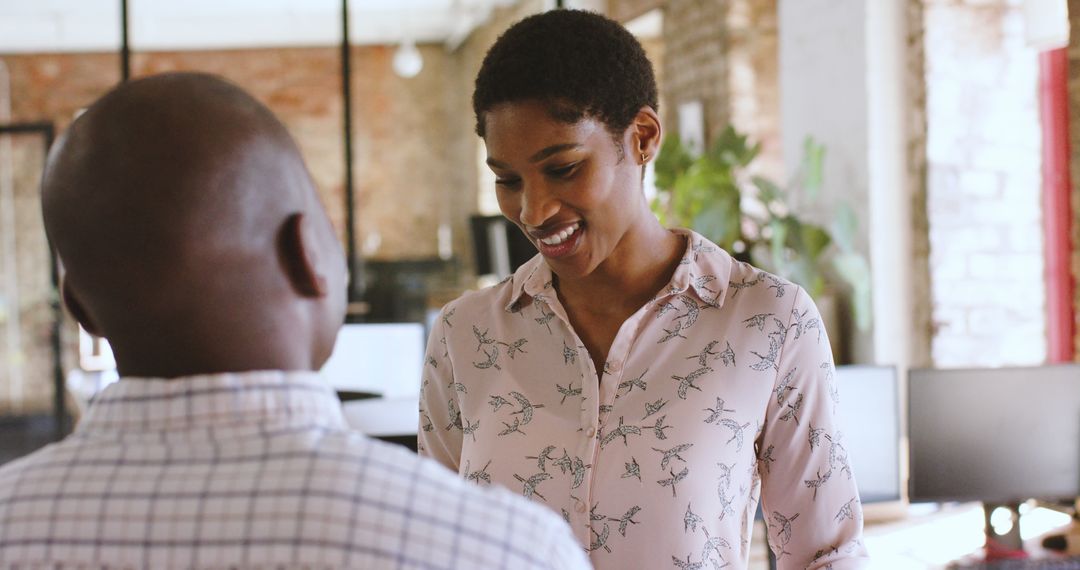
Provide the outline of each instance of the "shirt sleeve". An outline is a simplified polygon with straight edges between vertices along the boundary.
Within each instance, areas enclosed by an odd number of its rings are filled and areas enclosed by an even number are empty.
[[[462,442],[461,415],[451,359],[449,355],[448,325],[448,307],[444,307],[432,328],[427,345],[420,398],[420,425],[418,431],[418,451],[420,455],[432,458],[453,471],[459,471]]]
[[[776,339],[781,348],[773,394],[770,399],[758,454],[762,486],[762,510],[768,526],[768,539],[780,569],[864,568],[869,561],[862,539],[862,509],[855,482],[835,417],[835,408],[838,403],[831,350],[818,310],[806,292],[800,287],[796,291],[787,329]]]

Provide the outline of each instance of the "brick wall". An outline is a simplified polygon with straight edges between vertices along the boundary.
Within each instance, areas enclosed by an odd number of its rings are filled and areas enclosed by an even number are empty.
[[[392,72],[393,47],[354,47],[353,52],[353,150],[358,250],[370,259],[396,259],[436,256],[438,217],[448,189],[445,183],[452,165],[438,155],[449,136],[445,111],[450,105],[431,94],[448,93],[448,56],[440,46],[420,46],[425,68],[416,78],[402,79]],[[247,89],[277,113],[297,139],[335,226],[344,238],[344,175],[339,51],[335,48],[252,50],[139,54],[134,60],[135,76],[174,70],[197,70],[220,74]]]
[[[906,147],[906,161],[911,203],[911,274],[909,284],[912,288],[913,310],[910,332],[910,350],[908,364],[913,367],[927,367],[932,364],[933,326],[933,312],[930,270],[929,213],[928,208],[927,103],[925,25],[925,10],[923,0],[906,0],[907,11],[906,90],[910,101],[907,127],[909,136]]]
[[[706,141],[711,141],[731,120],[731,113],[728,76],[726,14],[725,3],[718,0],[668,0],[664,13],[663,33],[665,41],[663,67],[667,109],[662,111],[663,122],[669,127],[669,133],[676,133],[678,123],[677,108],[681,103],[698,100],[704,104]]]
[[[1008,0],[929,0],[925,3],[928,107],[928,200],[934,325],[933,360],[937,366],[1015,365],[1041,363],[1046,354],[1040,196],[1040,134],[1037,104],[1037,55],[1024,45],[1021,7]]]
[[[53,290],[51,284],[50,260],[40,219],[39,184],[44,159],[41,138],[29,134],[9,138],[12,154],[9,162],[0,155],[0,173],[13,166],[14,231],[10,238],[15,241],[16,290],[0,285],[0,295],[4,296],[10,323],[19,322],[19,334],[13,335],[5,323],[0,325],[0,414],[45,412],[50,410],[53,391],[53,350],[51,340]],[[10,121],[17,122],[48,120],[54,122],[58,129],[66,128],[76,112],[102,93],[119,78],[118,57],[112,54],[86,54],[76,57],[54,55],[2,57],[10,76],[12,97]],[[69,368],[77,363],[77,335],[73,322],[67,320],[64,327],[64,367]],[[20,338],[18,348],[8,342],[15,338]],[[0,154],[5,151],[0,142]]]
[[[726,46],[729,120],[741,131],[762,144],[762,152],[753,166],[754,174],[762,174],[779,181],[783,179],[784,168],[780,127],[779,42],[777,0],[729,0],[726,20],[727,42]],[[791,157],[793,161],[800,157]]]
[[[605,14],[615,20],[622,22],[626,22],[644,14],[654,9],[663,7],[666,2],[665,0],[608,0]]]
[[[15,412],[36,412],[48,410],[51,404],[54,354],[51,339],[53,319],[50,257],[47,242],[40,219],[39,174],[44,164],[43,136],[25,134],[0,139],[0,192],[7,192],[0,203],[0,211],[7,215],[0,222],[4,246],[0,252],[0,299],[3,305],[0,317],[0,381],[0,398],[0,415]]]
[[[782,179],[783,161],[780,135],[779,76],[779,36],[777,26],[777,0],[636,0],[631,2],[609,1],[607,14],[614,19],[625,22],[653,9],[663,9],[664,19],[662,39],[644,43],[655,65],[662,96],[661,115],[667,132],[676,136],[678,129],[678,106],[685,102],[702,101],[705,113],[705,137],[710,141],[730,123],[763,145],[762,154],[754,166],[754,172]]]
[[[1074,214],[1072,228],[1073,262],[1073,273],[1075,290],[1074,309],[1076,359],[1080,362],[1080,0],[1068,0],[1071,25],[1071,42],[1069,48],[1069,75],[1071,178],[1073,188],[1072,201]]]
[[[137,77],[173,71],[201,71],[220,75],[241,86],[274,111],[294,135],[309,166],[324,203],[340,237],[344,237],[345,218],[343,197],[344,177],[343,153],[341,149],[342,125],[338,51],[332,48],[265,50],[240,50],[201,52],[169,52],[135,53],[132,60],[132,76]],[[362,99],[357,96],[356,107],[362,106]],[[357,60],[365,60],[358,51]]]
[[[358,249],[374,260],[432,257],[438,253],[437,229],[442,222],[453,225],[456,254],[467,254],[465,215],[474,210],[475,193],[468,184],[476,178],[459,176],[474,163],[460,162],[455,151],[459,139],[475,144],[471,126],[462,130],[459,116],[468,109],[468,94],[462,94],[455,61],[441,46],[420,46],[426,64],[418,77],[406,80],[393,75],[390,66],[393,50],[381,47],[354,47],[354,161],[357,198]],[[335,227],[344,236],[344,162],[342,146],[342,111],[338,49],[327,48],[158,53],[138,53],[132,58],[134,77],[174,70],[198,70],[220,74],[244,87],[281,117],[298,142]],[[8,354],[4,326],[0,324],[0,363],[16,357],[24,364],[24,388],[18,402],[11,402],[11,375],[0,365],[0,413],[15,410],[47,410],[50,404],[52,354],[47,332],[51,319],[47,302],[52,296],[37,197],[41,160],[27,155],[37,142],[16,141],[16,172],[18,200],[19,300],[7,304],[22,306],[23,355]],[[68,125],[76,112],[110,89],[119,79],[119,58],[113,54],[0,55],[10,71],[13,97],[12,121],[51,121],[61,129]],[[74,324],[65,325],[65,368],[75,367],[77,351]]]

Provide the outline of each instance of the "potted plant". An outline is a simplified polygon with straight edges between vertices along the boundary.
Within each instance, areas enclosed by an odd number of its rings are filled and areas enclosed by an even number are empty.
[[[795,199],[816,200],[822,185],[825,148],[808,137],[805,143],[802,163],[786,188],[764,177],[748,175],[747,169],[760,152],[760,144],[751,144],[747,137],[729,125],[707,150],[696,157],[675,137],[666,138],[656,162],[657,195],[652,204],[653,210],[665,225],[692,228],[725,249],[735,257],[786,278],[804,287],[826,314],[838,297],[846,297],[850,303],[853,320],[858,329],[864,331],[870,327],[870,275],[868,262],[855,248],[857,221],[852,208],[846,204],[838,208],[831,227],[827,228],[802,217]]]

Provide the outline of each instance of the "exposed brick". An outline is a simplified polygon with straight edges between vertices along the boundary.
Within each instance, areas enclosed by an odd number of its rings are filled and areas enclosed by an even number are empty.
[[[1072,228],[1074,300],[1073,305],[1074,309],[1075,351],[1076,359],[1080,362],[1080,0],[1068,0],[1070,18],[1071,36],[1070,45],[1068,49],[1070,70],[1069,79],[1070,122],[1071,170],[1073,218]]]
[[[451,137],[451,132],[472,133],[467,87],[459,81],[457,62],[440,46],[420,46],[426,64],[420,76],[406,81],[390,71],[391,48],[354,47],[354,158],[359,250],[365,239],[378,234],[379,248],[366,253],[372,258],[397,259],[432,257],[437,254],[437,228],[442,221],[452,224],[457,254],[467,253],[467,214],[475,211],[475,193],[459,173],[475,165],[475,152],[464,161],[446,141],[464,138],[475,151],[475,137]],[[276,113],[294,135],[307,162],[320,195],[340,236],[345,237],[344,169],[339,51],[335,48],[274,49],[197,52],[137,53],[132,60],[134,77],[174,70],[197,70],[220,74],[244,87]],[[7,410],[47,410],[52,401],[52,350],[48,334],[52,318],[48,303],[53,296],[37,198],[42,158],[22,149],[15,157],[18,204],[19,273],[23,326],[25,385],[19,402],[10,402],[8,372],[0,365],[0,414]],[[60,129],[66,128],[76,113],[112,87],[119,79],[119,58],[114,54],[0,55],[10,71],[13,95],[12,121],[51,121]],[[77,331],[69,320],[65,325],[65,370],[77,365]],[[7,359],[4,340],[0,335],[0,360]],[[18,150],[40,143],[17,143]]]
[[[666,46],[664,52],[664,89],[669,103],[666,111],[662,109],[663,119],[673,134],[676,130],[678,104],[699,99],[704,104],[706,140],[711,141],[731,120],[727,54],[726,3],[713,0],[668,0],[665,7],[663,28]]]

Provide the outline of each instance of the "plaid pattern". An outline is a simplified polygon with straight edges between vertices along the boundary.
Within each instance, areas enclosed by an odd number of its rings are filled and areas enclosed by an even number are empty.
[[[278,568],[525,569],[588,568],[588,562],[565,524],[555,515],[505,491],[485,492],[403,449],[369,439],[347,428],[335,394],[313,373],[255,372],[170,380],[126,379],[112,385],[96,398],[74,435],[0,469],[0,568]]]

